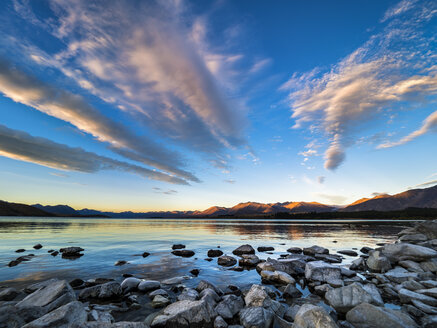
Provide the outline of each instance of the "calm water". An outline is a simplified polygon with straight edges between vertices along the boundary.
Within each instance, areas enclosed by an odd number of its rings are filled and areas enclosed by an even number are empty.
[[[107,277],[121,279],[123,273],[130,273],[140,277],[160,280],[184,275],[190,276],[189,271],[195,267],[201,270],[199,277],[186,280],[185,285],[195,285],[201,279],[207,279],[220,285],[260,283],[260,278],[255,270],[236,272],[218,266],[215,258],[212,262],[205,261],[207,250],[219,246],[225,254],[232,255],[232,250],[242,244],[249,243],[255,248],[259,246],[275,246],[274,254],[256,253],[262,258],[269,256],[277,258],[291,246],[304,247],[316,244],[329,248],[332,254],[341,249],[361,248],[363,246],[375,247],[376,243],[394,241],[397,233],[402,229],[402,225],[391,220],[374,222],[358,221],[333,221],[329,223],[317,221],[305,222],[293,220],[268,221],[244,219],[119,219],[33,218],[2,217],[0,221],[0,286],[21,284],[56,277],[65,279]],[[79,246],[85,249],[84,256],[74,261],[51,256],[47,251],[69,246]],[[197,254],[191,258],[181,258],[170,254],[173,243],[182,243]],[[16,257],[31,253],[36,254],[32,260],[11,268],[7,267],[8,263]],[[125,260],[130,263],[120,267],[113,266],[117,260]],[[31,247],[40,242],[44,247],[37,251]],[[152,254],[147,259],[139,255],[146,251]],[[14,253],[18,248],[26,248],[26,253]],[[345,264],[349,263],[352,258],[345,256]]]

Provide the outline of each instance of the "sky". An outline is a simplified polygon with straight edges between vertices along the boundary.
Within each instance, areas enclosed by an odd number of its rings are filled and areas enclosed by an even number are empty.
[[[437,184],[437,2],[424,0],[384,1],[380,0],[298,1],[220,0],[208,1],[160,0],[151,1],[5,0],[0,8],[0,199],[13,202],[69,205],[77,209],[88,208],[117,211],[202,210],[214,205],[229,206],[248,201],[260,202],[311,201],[340,205],[384,193],[394,194],[412,188],[423,188]]]

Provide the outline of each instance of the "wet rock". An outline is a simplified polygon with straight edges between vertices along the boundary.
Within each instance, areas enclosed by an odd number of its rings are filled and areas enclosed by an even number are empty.
[[[81,302],[75,301],[62,306],[57,309],[50,312],[40,318],[33,321],[23,326],[23,328],[49,328],[53,327],[64,328],[79,326],[87,321],[87,314]]]
[[[149,280],[143,280],[138,284],[137,289],[143,292],[147,292],[161,288],[161,285],[159,281]]]
[[[424,318],[423,317],[422,324],[422,328],[433,328],[437,327],[437,315],[433,315],[435,316],[428,316]]]
[[[360,249],[360,252],[364,253],[362,254],[367,254],[374,249],[370,247],[365,247],[367,246],[363,247]]]
[[[72,288],[76,288],[81,286],[85,283],[84,282],[82,279],[76,278],[69,282],[69,283]]]
[[[240,256],[242,257],[239,261],[239,265],[242,266],[255,267],[260,261],[260,260],[256,255],[250,254],[245,254]]]
[[[328,263],[341,263],[342,261],[342,257],[338,255],[330,254],[315,254],[314,257],[318,260],[322,260]]]
[[[412,280],[410,280],[403,282],[400,286],[409,290],[413,291],[421,289],[424,289],[425,287],[424,285],[416,281]]]
[[[423,312],[430,315],[437,315],[437,308],[424,303],[418,300],[412,300],[412,304],[417,308]]]
[[[199,294],[195,289],[189,288],[185,288],[182,292],[177,298],[178,301],[187,300],[194,301],[199,299]]]
[[[251,245],[245,244],[235,249],[232,253],[235,255],[251,254],[255,254],[255,251]]]
[[[94,286],[83,289],[79,294],[79,300],[96,299],[118,299],[122,294],[122,288],[120,284],[116,282],[110,282],[103,284]]]
[[[419,263],[409,260],[404,260],[406,261],[400,261],[398,264],[404,268],[410,271],[415,272],[424,272],[424,271],[419,264]]]
[[[190,272],[192,275],[197,277],[199,275],[200,271],[199,269],[192,269]]]
[[[326,294],[326,292],[334,288],[329,285],[330,284],[321,284],[323,285],[315,286],[314,289],[314,294],[318,295],[322,297]]]
[[[152,328],[159,328],[163,327],[170,328],[198,328],[212,326],[214,319],[217,315],[214,309],[208,306],[207,302],[201,300],[199,301],[190,301],[186,300],[176,302],[166,307],[161,314],[155,317],[151,325]]]
[[[245,271],[244,270],[244,268],[240,266],[235,266],[237,267],[233,267],[228,270],[239,272]]]
[[[289,284],[293,284],[295,283],[295,279],[288,274],[284,272],[280,271],[261,271],[260,274],[263,279],[263,281],[280,284],[286,285]]]
[[[427,236],[423,234],[412,234],[410,235],[404,235],[399,238],[399,239],[401,242],[412,243],[416,243],[426,241],[428,240]]]
[[[246,328],[268,328],[272,325],[273,319],[273,312],[262,307],[249,307],[244,309],[240,311],[240,316],[239,314],[241,324]]]
[[[296,259],[286,259],[276,260],[269,258],[264,262],[259,263],[256,268],[258,272],[265,271],[280,271],[285,272],[290,275],[295,275],[304,273],[306,263],[300,260]]]
[[[207,256],[211,258],[214,257],[218,257],[224,254],[223,253],[221,250],[217,249],[212,249],[207,252]]]
[[[161,283],[164,285],[172,285],[181,284],[185,279],[185,277],[181,277],[175,277],[163,280]]]
[[[159,295],[166,297],[168,297],[168,292],[165,290],[160,288],[160,289],[155,290],[149,293],[149,297],[153,298],[154,296]]]
[[[21,253],[27,251],[24,249],[18,249],[14,252],[19,253]]]
[[[230,294],[232,295],[227,295],[223,296],[222,301],[218,303],[215,309],[218,315],[225,319],[231,319],[244,307],[244,303],[243,299],[239,296],[234,295]]]
[[[111,323],[115,321],[114,317],[108,312],[104,311],[99,311],[94,309],[90,311],[88,315],[88,320],[91,321],[96,321],[100,323]]]
[[[142,280],[139,279],[134,277],[130,277],[125,279],[124,279],[122,283],[121,284],[121,288],[126,292],[132,290],[137,289],[138,285],[140,284]]]
[[[293,328],[338,328],[338,326],[325,310],[321,307],[310,304],[303,304],[299,309],[295,316],[294,321]]]
[[[314,256],[316,254],[329,254],[329,250],[325,248],[320,246],[315,245],[307,248],[303,248],[303,253],[306,255]]]
[[[42,245],[38,243],[39,244],[34,245],[33,248],[37,250],[42,248],[43,246]]]
[[[124,260],[120,260],[114,263],[116,264],[113,265],[118,266],[122,266],[128,263],[128,262]]]
[[[199,296],[201,300],[205,300],[208,304],[216,306],[214,304],[220,301],[220,297],[214,290],[210,288],[206,288],[200,292]]]
[[[152,303],[151,304],[153,308],[161,308],[166,306],[170,303],[169,299],[161,295],[156,295],[153,299]]]
[[[423,271],[427,272],[431,272],[436,273],[437,271],[437,259],[435,258],[432,259],[427,261],[424,261],[420,263],[420,267]]]
[[[54,257],[58,255],[60,253],[58,251],[54,251],[49,254]]]
[[[149,256],[151,254],[148,252],[143,252],[142,255],[143,258],[145,258]]]
[[[287,309],[284,315],[284,319],[285,319],[288,321],[293,322],[295,318],[295,317],[299,310],[301,306],[296,304],[294,304],[287,308]]]
[[[246,295],[244,299],[245,303],[247,307],[267,307],[271,306],[272,302],[272,301],[269,295],[268,295],[264,286],[262,286],[254,284],[255,285],[252,285],[249,291]]]
[[[150,326],[145,323],[141,322],[127,322],[124,321],[120,322],[111,323],[103,322],[88,322],[80,326],[80,328],[150,328],[148,327]]]
[[[324,282],[328,282],[336,280],[341,280],[341,270],[339,267],[326,263],[322,261],[314,261],[306,264],[305,271],[305,279],[310,280]]]
[[[287,249],[287,252],[295,254],[299,254],[302,253],[302,249],[298,247],[289,247],[291,248]]]
[[[174,244],[173,246],[172,244],[172,249],[175,250],[180,249],[184,249],[186,246],[182,244]]]
[[[414,300],[416,300],[429,305],[432,306],[437,306],[437,299],[434,298],[420,293],[414,292],[410,290],[403,288],[399,290],[399,297],[401,302],[404,303],[410,303]]]
[[[263,252],[274,251],[274,247],[268,246],[261,246],[257,248],[258,253],[259,252]]]
[[[429,259],[437,257],[437,251],[430,248],[425,247],[407,243],[397,243],[395,244],[388,244],[384,246],[382,250],[382,254],[386,256],[390,261],[395,262],[406,260],[421,261],[425,261]]]
[[[393,310],[375,306],[367,303],[363,303],[350,310],[346,315],[346,319],[356,328],[367,328],[371,327],[380,328],[413,328],[417,327],[416,323],[406,314],[400,311]]]
[[[418,273],[412,272],[410,272],[400,267],[396,267],[395,269],[389,271],[384,274],[384,277],[388,278],[389,280],[398,284],[408,280],[412,280],[412,279],[416,280],[419,278]]]
[[[51,310],[55,308],[66,304],[76,299],[75,293],[71,287],[66,281],[62,280],[51,280],[42,285],[41,283],[42,287],[38,289],[26,297],[16,305],[18,308],[22,308],[34,306],[46,307]]]
[[[15,299],[19,294],[19,292],[14,288],[6,288],[2,290],[0,290],[0,301],[11,301]]]
[[[222,291],[217,287],[213,284],[205,280],[201,280],[197,286],[196,289],[200,294],[203,290],[210,289],[211,289],[219,295],[223,294],[222,293]]]
[[[172,254],[176,256],[187,257],[191,257],[195,255],[195,252],[191,250],[181,249],[183,250],[176,250],[172,251]]]
[[[223,255],[218,258],[218,265],[225,266],[227,266],[226,267],[235,265],[237,262],[237,261],[234,257]]]
[[[228,326],[228,325],[224,319],[220,316],[217,316],[214,321],[214,328],[227,328]]]
[[[284,290],[283,293],[283,297],[286,298],[298,298],[302,296],[302,292],[293,284],[288,284]]]
[[[61,253],[62,253],[63,257],[75,256],[79,256],[82,251],[84,251],[84,249],[80,247],[65,247],[67,248],[62,248],[58,251]]]
[[[376,293],[378,293],[378,299],[376,299],[369,293],[364,289],[362,285],[357,283],[352,284],[344,287],[331,289],[326,292],[325,298],[332,307],[338,312],[343,313],[347,312],[356,306],[362,303],[371,303],[375,304],[382,305],[382,301],[378,291],[376,289]]]
[[[214,259],[211,258],[206,258],[203,260],[210,262]]]
[[[358,253],[352,250],[339,250],[341,251],[337,251],[337,253],[350,256],[358,256]]]
[[[389,259],[385,256],[379,251],[378,250],[374,250],[369,252],[369,256],[367,259],[366,263],[370,270],[377,272],[385,272],[391,269],[392,267]]]
[[[16,266],[22,262],[17,260],[13,260],[8,263],[8,267],[12,267]]]

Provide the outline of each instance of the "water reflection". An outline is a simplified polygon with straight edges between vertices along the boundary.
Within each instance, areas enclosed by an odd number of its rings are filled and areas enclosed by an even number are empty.
[[[392,241],[402,228],[397,222],[360,222],[354,225],[344,221],[317,222],[282,220],[271,221],[220,219],[134,219],[30,218],[0,218],[0,281],[5,281],[1,285],[19,283],[31,280],[41,280],[51,277],[79,278],[88,279],[98,276],[119,277],[124,273],[134,274],[145,278],[158,279],[170,278],[179,275],[187,275],[192,268],[202,269],[199,278],[194,278],[189,281],[194,283],[199,279],[208,279],[219,282],[229,281],[249,283],[258,282],[259,276],[255,271],[234,272],[217,266],[216,260],[209,262],[205,261],[207,250],[220,245],[223,252],[230,254],[235,247],[248,242],[254,246],[271,246],[275,248],[274,255],[259,254],[262,259],[268,256],[278,257],[292,246],[304,247],[316,244],[329,248],[333,252],[340,249],[367,246],[373,247],[376,243]],[[83,247],[85,255],[73,261],[51,256],[46,250],[63,248],[72,244]],[[195,257],[188,259],[179,258],[169,254],[173,243],[182,243],[196,252]],[[9,262],[17,257],[15,249],[23,248],[37,255],[29,261],[12,268],[6,267]],[[125,260],[129,263],[120,267],[114,267],[114,263],[119,260]],[[32,246],[40,242],[44,247],[40,250],[34,250]],[[146,258],[137,255],[146,251],[152,254]]]

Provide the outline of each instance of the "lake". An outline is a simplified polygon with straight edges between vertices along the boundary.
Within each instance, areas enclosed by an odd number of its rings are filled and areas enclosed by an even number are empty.
[[[185,275],[190,278],[183,282],[190,287],[196,285],[201,278],[220,285],[235,284],[247,285],[260,282],[260,277],[254,269],[237,272],[218,266],[216,258],[210,262],[205,260],[208,250],[219,246],[224,253],[232,256],[232,250],[243,244],[251,244],[255,249],[259,246],[274,246],[274,254],[256,253],[260,258],[277,258],[291,246],[303,247],[318,245],[328,248],[331,253],[344,249],[360,248],[364,246],[375,247],[377,243],[393,242],[405,223],[390,220],[374,221],[356,220],[320,221],[237,219],[133,219],[73,218],[36,218],[2,217],[0,221],[0,286],[16,286],[55,277],[70,280],[76,278],[87,279],[103,277],[122,279],[122,275],[128,273],[140,277],[159,280]],[[53,257],[46,251],[70,246],[79,246],[85,249],[84,256],[74,260],[63,259],[60,255]],[[171,246],[177,243],[185,244],[187,249],[195,251],[196,255],[190,258],[177,257],[171,254]],[[30,261],[21,263],[14,267],[7,267],[8,263],[19,256],[30,253],[36,256]],[[199,277],[193,277],[188,273],[194,268],[200,269]],[[129,263],[121,267],[113,264],[120,259]],[[44,248],[37,250],[32,248],[36,243],[41,243]],[[343,262],[346,266],[353,258],[346,256]],[[14,253],[19,248],[27,249],[25,253]],[[141,254],[147,251],[152,254],[144,259]]]

